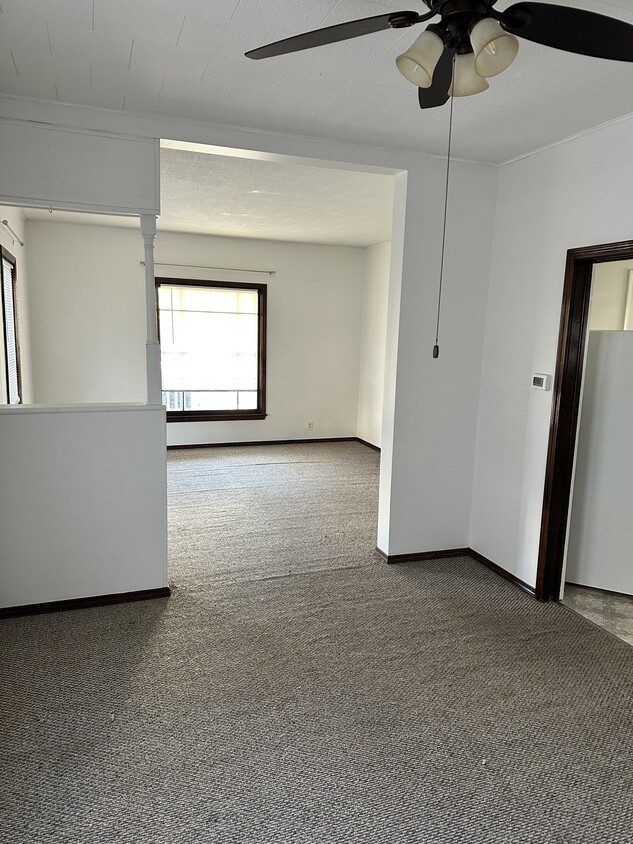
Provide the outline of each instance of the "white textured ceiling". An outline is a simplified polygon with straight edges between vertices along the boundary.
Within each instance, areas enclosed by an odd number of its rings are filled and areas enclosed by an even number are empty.
[[[175,231],[241,237],[364,247],[391,239],[393,196],[393,180],[392,176],[208,154],[195,151],[163,147],[161,151],[161,214],[158,220],[158,231]],[[138,222],[130,218],[112,217],[31,209],[23,209],[27,219],[138,226]]]
[[[246,50],[305,30],[402,8],[425,9],[421,0],[147,0],[0,0],[0,92],[102,107],[196,119],[300,135],[439,153],[446,147],[447,109],[420,112],[414,87],[398,74],[393,60],[421,30],[388,31],[300,53],[256,62],[243,57]],[[488,92],[456,101],[454,150],[461,157],[499,163],[633,111],[633,65],[572,55],[523,41],[518,59],[508,71],[493,80]],[[632,0],[565,0],[568,4],[633,21]],[[511,4],[508,0],[499,0],[499,10]]]
[[[161,153],[161,228],[269,239],[360,246],[367,246],[391,239],[393,199],[393,176],[362,173],[292,164],[204,154],[176,149],[162,148]]]

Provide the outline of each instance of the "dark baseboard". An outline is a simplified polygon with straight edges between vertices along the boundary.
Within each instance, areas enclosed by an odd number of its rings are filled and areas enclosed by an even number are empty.
[[[379,448],[357,437],[332,437],[330,438],[316,438],[254,441],[215,443],[182,444],[174,445],[168,445],[166,450],[177,450],[247,446],[281,445],[298,444],[327,443],[346,442],[358,442],[374,450],[380,451]]]
[[[381,448],[359,437],[356,437],[355,440],[361,444],[371,449],[380,453],[381,452]]]
[[[451,558],[468,556],[486,567],[499,576],[510,582],[523,591],[535,597],[535,588],[528,584],[471,548],[448,549],[426,552],[397,555],[387,555],[380,548],[375,549],[388,564],[393,564],[413,562],[435,559]]]
[[[0,618],[8,618],[29,615],[73,610],[159,598],[169,597],[171,593],[169,586],[160,588],[72,599],[4,608],[0,608]]]
[[[407,554],[393,555],[388,555],[377,547],[376,550],[385,561],[389,564],[395,564],[445,558],[450,558],[466,556],[470,556],[470,550],[466,548],[446,549],[434,551]]]
[[[492,561],[470,548],[467,553],[475,560],[506,580],[513,584],[520,589],[534,597],[536,589],[504,569]]]

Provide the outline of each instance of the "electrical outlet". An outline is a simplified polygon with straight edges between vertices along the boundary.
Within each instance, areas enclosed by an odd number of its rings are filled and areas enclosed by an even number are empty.
[[[307,424],[307,430],[312,431],[313,429],[313,423],[312,421],[308,421]]]

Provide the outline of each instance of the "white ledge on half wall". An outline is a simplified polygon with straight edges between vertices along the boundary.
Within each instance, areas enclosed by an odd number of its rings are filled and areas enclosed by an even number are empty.
[[[164,405],[137,403],[105,403],[103,404],[90,404],[46,405],[29,404],[25,405],[0,405],[0,414],[9,414],[68,413],[118,412],[133,411],[155,411],[164,410]]]

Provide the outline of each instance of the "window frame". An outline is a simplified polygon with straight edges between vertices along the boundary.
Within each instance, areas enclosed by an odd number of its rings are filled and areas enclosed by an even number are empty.
[[[18,275],[17,260],[4,246],[0,245],[0,310],[2,314],[2,322],[4,353],[5,360],[4,365],[4,378],[6,390],[6,401],[9,405],[10,395],[10,376],[8,363],[6,317],[4,302],[4,292],[5,278],[1,261],[5,260],[13,266],[11,285],[12,290],[14,325],[16,368],[16,373],[19,401],[14,406],[23,405],[22,375],[17,294],[17,281]]]
[[[261,420],[267,418],[266,407],[266,341],[267,319],[267,285],[263,283],[231,282],[163,277],[155,277],[156,299],[156,315],[159,344],[160,342],[160,326],[158,296],[158,290],[161,285],[167,285],[185,287],[204,287],[212,289],[238,289],[256,291],[258,296],[258,367],[257,390],[257,408],[250,410],[200,410],[166,411],[167,423],[177,422],[212,421]]]

